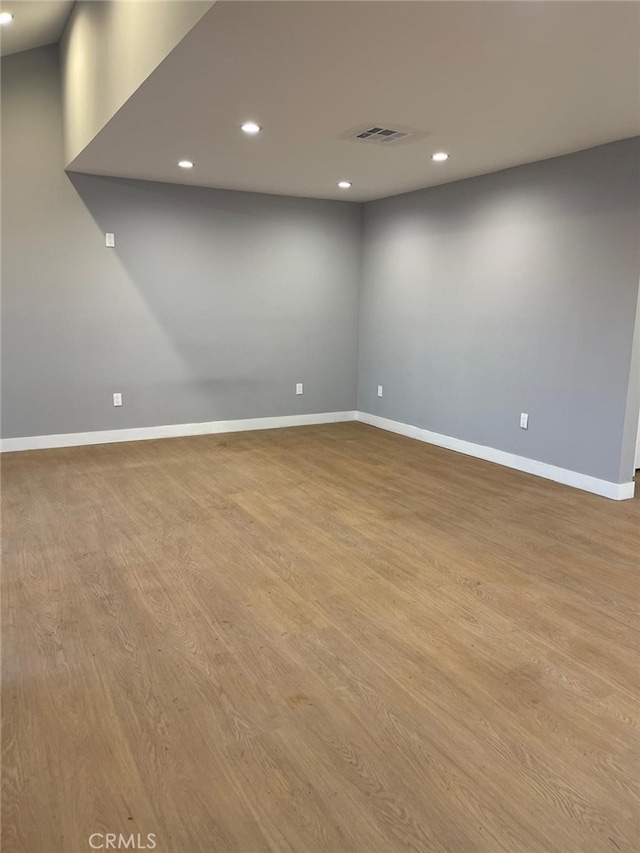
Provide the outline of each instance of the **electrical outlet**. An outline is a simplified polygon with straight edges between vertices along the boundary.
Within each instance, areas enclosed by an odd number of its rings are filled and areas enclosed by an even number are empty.
[[[520,418],[520,428],[524,429],[528,429],[528,419],[529,415],[526,413],[521,413]]]
[[[105,241],[106,247],[110,247],[111,248],[115,247],[115,234],[113,233],[105,233]]]
[[[302,395],[303,393],[303,383],[297,383],[296,386],[296,395]]]
[[[117,392],[113,394],[113,405],[114,407],[118,407],[122,406],[122,393]]]
[[[382,385],[378,385],[377,388],[377,395],[380,399],[383,395],[383,387]]]

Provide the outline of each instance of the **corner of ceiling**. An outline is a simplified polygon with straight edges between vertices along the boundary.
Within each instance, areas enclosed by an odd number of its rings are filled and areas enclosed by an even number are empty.
[[[144,0],[107,0],[97,3],[86,0],[77,0],[70,14],[60,42],[65,162],[67,169],[72,168],[74,161],[140,86],[211,9],[217,0],[167,0],[161,3],[149,3]]]

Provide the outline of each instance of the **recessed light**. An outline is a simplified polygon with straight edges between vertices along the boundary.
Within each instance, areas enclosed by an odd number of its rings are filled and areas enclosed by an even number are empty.
[[[432,160],[433,160],[437,162],[441,162],[445,161],[449,158],[449,154],[445,152],[437,152],[432,155]]]
[[[0,12],[0,25],[4,26],[9,24],[12,22],[14,15],[8,12]]]
[[[348,181],[342,181],[338,182],[338,187],[342,189],[349,189],[352,185],[352,183]]]
[[[178,162],[178,166],[184,169],[189,169],[193,168],[194,164],[192,161],[186,160],[182,160]]]
[[[262,128],[255,122],[250,121],[244,123],[241,127],[242,131],[249,135],[254,135],[260,132]]]

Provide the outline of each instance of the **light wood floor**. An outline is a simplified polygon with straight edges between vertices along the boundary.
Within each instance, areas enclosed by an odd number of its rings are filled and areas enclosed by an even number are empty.
[[[91,833],[155,834],[158,853],[503,853],[637,853],[640,848],[638,709],[638,631],[640,500],[617,503],[360,425],[360,423],[3,455],[3,853],[88,853]]]

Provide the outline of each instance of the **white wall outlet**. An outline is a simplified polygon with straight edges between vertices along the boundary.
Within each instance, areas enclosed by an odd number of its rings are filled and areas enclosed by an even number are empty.
[[[528,429],[528,421],[529,415],[526,413],[521,413],[520,416],[520,428],[524,429]]]
[[[118,407],[122,406],[122,393],[117,392],[113,394],[113,405],[114,407]]]
[[[377,388],[377,395],[380,399],[383,395],[383,387],[382,385],[378,385]]]
[[[302,395],[303,393],[303,383],[297,383],[296,386],[296,395]]]
[[[105,241],[106,247],[110,247],[111,248],[115,247],[115,234],[113,233],[105,233]]]

